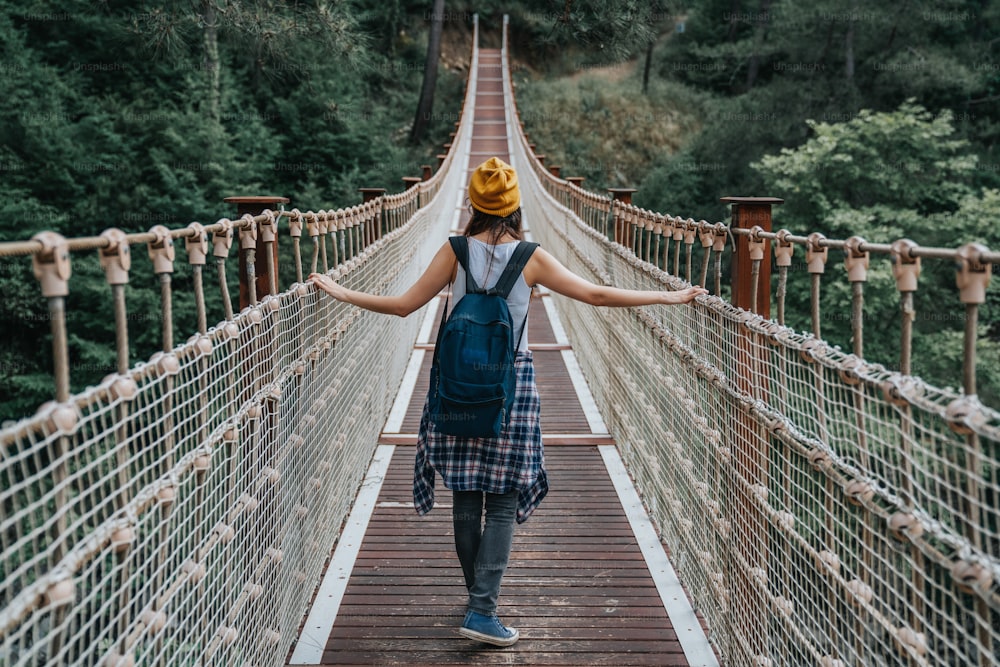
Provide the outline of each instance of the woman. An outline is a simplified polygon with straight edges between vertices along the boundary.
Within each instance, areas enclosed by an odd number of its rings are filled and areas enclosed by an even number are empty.
[[[531,256],[507,299],[517,343],[515,366],[517,379],[515,401],[507,429],[497,438],[458,438],[437,433],[425,407],[418,438],[414,483],[414,498],[417,511],[423,515],[433,507],[435,471],[442,476],[446,488],[452,490],[456,549],[469,593],[468,610],[460,633],[468,638],[507,647],[518,640],[518,630],[504,626],[496,615],[497,597],[510,554],[514,522],[524,522],[547,492],[539,417],[540,407],[531,356],[523,331],[532,285],[542,285],[556,293],[597,306],[633,306],[688,303],[708,290],[696,286],[674,292],[625,290],[591,283],[571,272],[540,247]],[[478,166],[471,176],[468,192],[473,214],[464,235],[469,238],[469,268],[480,287],[493,287],[522,237],[520,199],[516,173],[512,167],[495,157]],[[456,303],[465,293],[465,274],[449,242],[444,244],[421,277],[401,296],[381,296],[345,289],[323,274],[314,273],[308,278],[332,297],[372,311],[404,317],[417,310],[451,283]]]

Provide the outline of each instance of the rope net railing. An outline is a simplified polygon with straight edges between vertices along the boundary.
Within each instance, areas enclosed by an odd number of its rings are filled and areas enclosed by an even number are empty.
[[[722,657],[733,665],[993,665],[1000,659],[1000,429],[998,414],[975,399],[975,316],[997,255],[975,245],[952,250],[737,229],[653,213],[588,192],[547,172],[511,123],[527,224],[539,240],[573,270],[594,281],[641,289],[677,288],[686,279],[720,291],[722,257],[731,235],[749,242],[754,279],[766,283],[757,244],[774,244],[779,276],[777,322],[710,296],[691,308],[595,309],[555,297],[600,408]],[[0,244],[0,256],[30,255],[49,305],[56,371],[55,401],[1,433],[0,663],[85,665],[282,664],[327,555],[335,543],[405,368],[419,318],[386,318],[322,298],[302,283],[305,271],[329,269],[350,288],[397,293],[413,281],[446,236],[466,166],[453,161],[472,134],[467,114],[438,173],[411,190],[338,211],[271,211],[211,224],[69,240],[48,233],[19,244]],[[963,394],[933,387],[909,375],[908,318],[921,258],[957,262],[967,327]],[[96,250],[107,275],[118,325],[118,372],[78,394],[70,394],[66,312],[71,255]],[[901,297],[901,373],[864,360],[859,316],[868,255],[892,257]],[[129,360],[125,292],[133,245],[145,244],[162,287],[162,351],[141,364]],[[820,339],[818,295],[829,248],[845,249],[854,297],[854,350],[847,354]],[[811,336],[783,327],[782,269],[793,246],[805,249],[813,286]],[[180,239],[192,270],[199,331],[180,345],[174,344],[171,274]],[[268,241],[287,223],[294,250],[297,282],[279,292]],[[233,309],[225,275],[231,246],[237,245],[247,279],[247,307]],[[224,318],[209,328],[202,272],[214,258]],[[516,118],[508,69],[504,69],[508,123]],[[475,93],[475,50],[465,106]],[[312,250],[299,247],[304,231]]]
[[[326,559],[339,535],[405,370],[420,318],[387,318],[323,297],[302,282],[303,271],[332,268],[335,277],[348,287],[375,292],[399,292],[414,281],[447,236],[466,165],[456,158],[471,136],[472,117],[464,113],[451,149],[436,175],[401,194],[381,196],[358,207],[312,213],[272,211],[217,223],[128,235],[115,229],[93,239],[70,239],[47,233],[25,243],[0,245],[0,255],[30,255],[50,304],[56,361],[56,400],[0,433],[0,521],[0,665],[283,665]],[[122,323],[128,321],[123,289],[134,244],[146,244],[163,286],[163,351],[134,366],[128,358],[127,328],[119,328],[119,372],[75,395],[69,395],[65,308],[71,253],[97,249]],[[260,295],[254,294],[255,234],[273,235],[285,220],[295,248],[298,281],[279,293],[274,279]],[[199,308],[199,332],[175,346],[171,321],[173,242],[184,238],[189,262],[198,268],[194,298]],[[234,235],[241,237],[250,304],[234,314],[224,271]],[[212,327],[206,326],[201,268],[215,256],[226,317]],[[473,51],[465,108],[472,109],[477,53]],[[298,246],[304,229],[313,242],[311,254]]]
[[[836,348],[812,333],[799,333],[712,294],[689,308],[596,309],[554,294],[558,309],[595,398],[699,613],[708,621],[711,641],[727,665],[911,666],[923,665],[988,666],[1000,660],[1000,414],[978,402],[973,392],[944,390]],[[536,239],[574,271],[595,282],[637,289],[679,288],[689,280],[719,290],[719,278],[708,271],[711,254],[717,268],[729,233],[775,239],[760,230],[738,230],[654,214],[589,192],[552,174],[534,155],[515,119],[510,123],[526,221]],[[968,309],[980,302],[995,254],[977,246],[948,251],[904,243],[887,246],[780,234],[779,244],[804,244],[814,262],[827,246],[894,256],[904,274],[923,257],[957,260],[960,280],[977,286],[961,295]],[[509,120],[517,118],[509,69],[504,71]],[[707,259],[692,261],[691,248],[699,237]],[[903,304],[917,287],[904,280],[900,289]]]

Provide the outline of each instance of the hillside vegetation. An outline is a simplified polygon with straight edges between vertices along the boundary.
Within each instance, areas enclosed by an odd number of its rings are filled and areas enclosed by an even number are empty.
[[[395,193],[402,189],[401,177],[419,175],[421,164],[433,164],[458,115],[468,62],[469,23],[450,23],[453,45],[438,76],[436,103],[426,141],[414,146],[407,141],[423,73],[429,10],[421,3],[359,1],[314,3],[115,1],[66,0],[61,2],[0,0],[0,173],[9,205],[0,222],[0,241],[22,240],[45,228],[70,236],[96,235],[110,226],[137,233],[158,224],[174,227],[236,215],[222,198],[239,195],[282,195],[302,210],[346,207],[360,202],[359,187],[378,186]],[[0,420],[23,417],[52,395],[51,352],[48,311],[26,257],[0,261]],[[72,389],[76,392],[115,370],[113,300],[95,257],[75,262],[68,303]],[[134,262],[125,299],[134,322],[130,329],[131,359],[145,359],[159,348],[159,283],[145,260]],[[174,312],[179,333],[195,330],[193,306],[179,299]],[[191,291],[188,263],[176,262],[174,281],[177,292]]]
[[[654,27],[660,34],[652,49],[648,92],[644,95],[642,77],[649,41],[637,43],[619,64],[609,63],[600,50],[580,48],[559,59],[533,63],[518,70],[518,103],[529,134],[549,163],[563,166],[562,174],[586,176],[586,186],[597,192],[620,185],[639,188],[632,201],[642,207],[693,219],[725,220],[729,214],[718,198],[729,195],[782,197],[787,203],[775,209],[775,226],[806,234],[815,231],[840,239],[856,234],[876,243],[909,237],[924,245],[955,247],[971,241],[1000,248],[1000,232],[992,220],[1000,195],[1000,7],[995,2],[957,0],[911,1],[873,6],[838,0],[798,3],[781,0],[694,0],[676,3],[653,3]],[[966,318],[950,263],[927,261],[916,296],[915,371],[935,384],[957,387],[961,384],[962,332]],[[895,368],[899,354],[899,299],[888,262],[873,262],[865,295],[865,357]],[[979,314],[979,396],[985,403],[1000,407],[1000,299],[993,288]],[[823,337],[850,350],[850,290],[845,281],[826,279],[823,294]],[[809,331],[809,276],[800,257],[789,276],[788,324]],[[828,272],[841,271],[842,253],[832,252]]]

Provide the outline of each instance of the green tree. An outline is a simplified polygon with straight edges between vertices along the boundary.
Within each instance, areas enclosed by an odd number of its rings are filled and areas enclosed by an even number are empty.
[[[764,175],[767,186],[787,197],[788,203],[781,216],[804,229],[818,226],[838,234],[862,233],[871,227],[892,229],[895,225],[879,213],[884,211],[891,217],[898,209],[924,214],[955,210],[961,200],[972,192],[969,181],[977,166],[977,157],[969,152],[969,142],[956,136],[952,113],[947,110],[935,115],[911,99],[892,112],[861,111],[849,121],[838,123],[806,121],[813,137],[794,149],[782,149],[778,155],[767,156],[751,166]],[[922,229],[910,231],[929,236],[934,232]],[[846,211],[857,211],[859,215],[848,215]]]
[[[202,2],[164,2],[0,0],[0,175],[12,203],[0,223],[0,241],[22,240],[45,228],[73,237],[94,235],[111,226],[137,233],[159,223],[174,227],[234,214],[221,198],[239,194],[282,194],[306,211],[356,204],[358,186],[397,185],[402,174],[412,175],[436,150],[452,126],[435,115],[425,143],[410,147],[405,139],[418,92],[410,75],[418,56],[405,34],[422,29],[422,9],[401,0],[396,6],[392,48],[377,52],[366,47],[373,21],[381,6],[373,0],[297,3],[217,3],[218,87],[207,85]],[[0,330],[0,420],[23,417],[52,395],[48,313],[26,257],[0,261]],[[79,391],[114,369],[114,337],[108,288],[92,251],[73,255],[73,278],[66,308],[71,318],[72,390]],[[159,284],[137,247],[126,298],[130,315],[130,359],[143,360],[160,347],[160,326],[150,326],[159,311]],[[174,273],[174,314],[178,340],[194,329],[190,271],[181,252]],[[464,76],[445,71],[439,78],[439,104],[455,115]],[[209,319],[216,322],[221,312],[220,295],[207,280]],[[218,114],[213,113],[210,90],[218,90]]]
[[[910,100],[891,112],[861,111],[855,118],[841,123],[807,122],[813,136],[800,146],[764,158],[752,165],[762,176],[769,192],[782,192],[787,204],[776,213],[776,225],[798,231],[820,229],[835,239],[858,235],[871,242],[887,243],[908,237],[925,246],[955,247],[971,241],[997,247],[1000,236],[984,212],[1000,202],[1000,191],[978,189],[970,185],[978,163],[967,141],[958,137],[950,110],[934,114]],[[914,372],[941,386],[960,386],[960,364],[955,363],[964,322],[952,264],[925,260],[916,303]],[[883,259],[873,262],[865,289],[865,357],[895,368],[899,352],[899,301],[889,263]],[[851,338],[850,323],[841,314],[850,312],[851,293],[844,279],[826,279],[822,295],[823,338],[849,348]],[[789,272],[788,325],[800,330],[809,330],[809,279],[804,270]],[[997,298],[991,295],[981,318],[981,355],[994,360],[998,352]],[[993,365],[981,364],[980,396],[990,405],[1000,405],[1000,374]],[[839,263],[842,254],[831,252],[829,264]]]
[[[499,29],[503,15],[509,15],[511,45],[518,58],[530,62],[539,69],[569,70],[582,64],[618,62],[633,55],[638,47],[645,47],[657,34],[662,14],[659,8],[664,2],[651,2],[639,0],[555,0],[533,1],[486,0],[482,2],[453,3],[453,11],[469,15],[478,13],[483,26],[486,45],[498,45]]]
[[[224,64],[219,47],[220,35],[232,43],[235,50],[242,54],[251,67],[255,83],[271,69],[296,71],[304,66],[304,60],[295,57],[303,53],[294,47],[297,40],[306,42],[313,57],[317,55],[356,65],[364,56],[367,37],[359,31],[348,2],[319,0],[306,4],[277,2],[273,0],[256,0],[249,2],[233,2],[226,0],[192,0],[185,2],[173,1],[140,4],[126,15],[129,30],[155,55],[175,58],[191,52],[191,42],[198,41],[201,45],[194,50],[203,80],[198,89],[205,118],[218,123],[222,112],[221,70]]]
[[[782,192],[763,192],[760,175],[748,165],[783,148],[799,146],[810,137],[804,119],[838,122],[854,118],[863,108],[890,112],[911,97],[934,114],[950,109],[958,137],[966,139],[984,166],[999,163],[1000,105],[995,104],[1000,86],[1000,41],[993,39],[1000,27],[1000,7],[995,2],[914,0],[888,5],[861,4],[850,0],[819,0],[810,4],[775,0],[766,6],[758,0],[703,0],[690,3],[683,30],[659,50],[657,74],[711,95],[699,112],[705,121],[700,131],[689,136],[677,155],[665,154],[652,164],[636,198],[643,206],[713,220],[727,215],[717,197],[732,194],[787,195]],[[978,186],[1000,186],[999,170],[983,168],[968,175]],[[689,164],[717,166],[693,173],[685,168]]]
[[[430,31],[424,68],[422,86],[415,116],[410,135],[411,142],[417,143],[422,139],[430,120],[430,116],[432,111],[441,49],[441,36],[443,28],[445,4],[444,0],[434,0],[430,18]]]

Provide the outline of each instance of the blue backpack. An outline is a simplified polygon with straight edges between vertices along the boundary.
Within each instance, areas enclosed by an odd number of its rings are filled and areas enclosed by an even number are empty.
[[[522,242],[518,245],[495,286],[487,290],[482,289],[473,278],[468,265],[468,239],[462,235],[449,239],[458,260],[466,273],[466,293],[448,316],[446,303],[438,333],[430,376],[429,403],[429,417],[436,432],[459,437],[499,437],[508,425],[515,395],[516,379],[514,359],[521,340],[514,341],[512,320],[506,299],[538,244]]]

